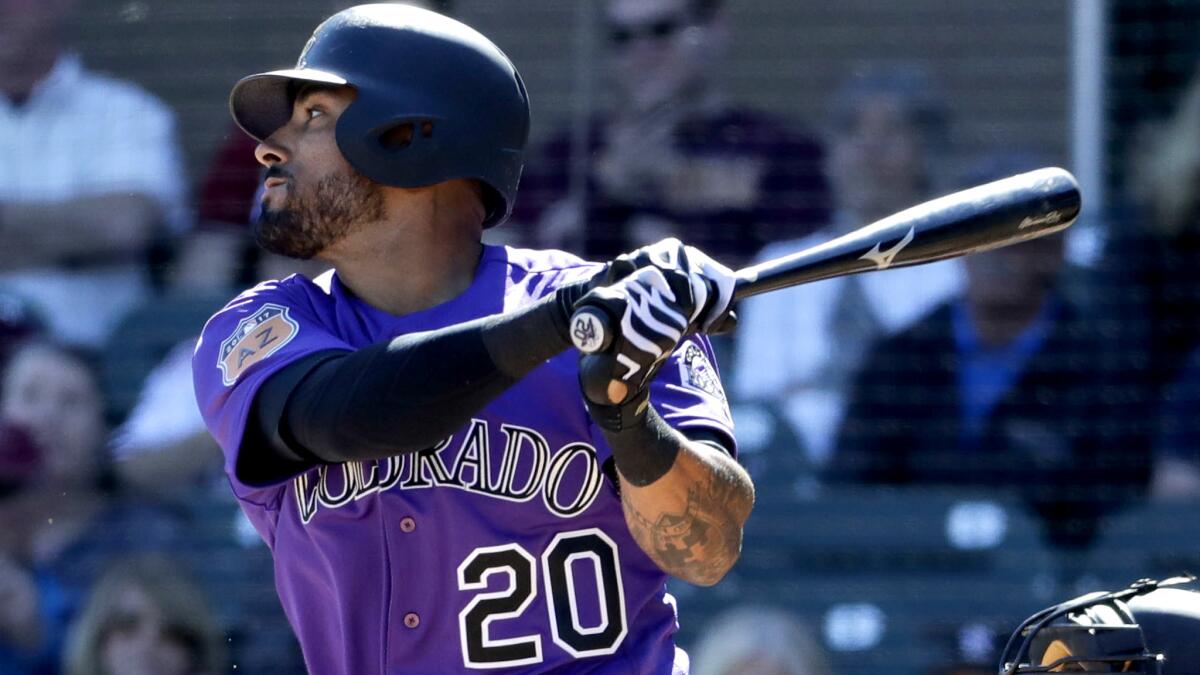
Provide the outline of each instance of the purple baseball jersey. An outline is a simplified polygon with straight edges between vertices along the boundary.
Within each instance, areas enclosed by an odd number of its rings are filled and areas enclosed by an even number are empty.
[[[393,316],[359,301],[331,271],[313,281],[297,276],[257,286],[236,298],[205,325],[193,362],[196,393],[206,424],[225,452],[225,467],[242,507],[274,554],[277,591],[312,673],[352,675],[466,672],[499,668],[505,672],[686,673],[688,659],[672,642],[677,625],[673,598],[665,590],[666,575],[642,551],[628,532],[616,488],[604,468],[611,451],[585,409],[577,379],[578,354],[572,349],[539,366],[433,449],[380,460],[317,467],[274,485],[256,486],[241,483],[234,469],[253,399],[262,382],[286,365],[322,349],[353,350],[411,332],[430,330],[526,306],[564,283],[592,274],[598,267],[564,253],[487,246],[469,290],[446,303],[405,316]],[[660,414],[675,428],[707,427],[732,437],[732,422],[708,342],[694,337],[683,342],[652,385],[651,398]]]

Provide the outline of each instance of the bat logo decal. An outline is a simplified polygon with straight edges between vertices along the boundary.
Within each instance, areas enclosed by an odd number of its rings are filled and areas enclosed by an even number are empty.
[[[1058,211],[1052,211],[1044,215],[1036,217],[1032,216],[1025,217],[1018,226],[1018,230],[1020,230],[1035,226],[1056,224],[1062,220],[1062,214]]]
[[[913,239],[915,235],[915,226],[912,226],[901,241],[886,251],[881,251],[881,243],[876,243],[874,247],[869,251],[861,256],[860,259],[868,260],[875,263],[878,270],[884,270],[891,266],[895,256],[909,244]]]
[[[600,349],[603,341],[603,329],[592,313],[588,312],[578,312],[572,317],[571,338],[573,343],[580,350],[586,353],[590,353]]]

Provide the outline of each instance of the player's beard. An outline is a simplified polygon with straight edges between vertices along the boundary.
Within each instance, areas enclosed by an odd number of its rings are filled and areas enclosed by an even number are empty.
[[[384,219],[384,197],[380,186],[351,168],[348,172],[330,174],[320,179],[313,190],[297,194],[293,182],[289,180],[287,198],[281,207],[274,209],[264,206],[252,229],[256,242],[267,251],[296,259],[310,259],[363,224]]]

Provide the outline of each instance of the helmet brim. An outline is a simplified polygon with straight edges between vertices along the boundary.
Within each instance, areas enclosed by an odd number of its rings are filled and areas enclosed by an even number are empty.
[[[242,130],[257,140],[263,141],[288,121],[292,114],[292,102],[288,87],[294,83],[305,83],[335,85],[348,85],[346,79],[334,73],[312,69],[301,68],[272,71],[248,76],[237,82],[232,89],[229,101],[230,111],[235,121]]]

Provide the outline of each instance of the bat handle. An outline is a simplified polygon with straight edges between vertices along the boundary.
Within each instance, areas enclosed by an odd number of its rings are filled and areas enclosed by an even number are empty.
[[[612,346],[616,333],[613,327],[617,321],[601,306],[585,304],[576,309],[570,318],[569,333],[574,346],[585,355],[596,355],[607,351]],[[629,391],[626,384],[616,380],[609,380],[600,367],[603,360],[593,356],[584,358],[581,363],[581,379],[586,395],[595,402],[606,397],[611,404],[623,401]],[[734,300],[747,294],[757,276],[754,271],[739,271],[733,294]],[[710,297],[716,297],[716,289],[710,285]]]
[[[600,355],[611,347],[614,339],[611,318],[604,309],[593,305],[584,305],[573,313],[570,323],[570,333],[573,344],[585,355],[580,364],[580,379],[585,395],[593,401],[602,403],[615,404],[624,400],[628,392],[627,384],[616,380],[611,380],[609,375],[610,369],[604,365],[606,359]]]
[[[585,354],[592,354],[605,351],[612,345],[614,334],[612,327],[612,321],[606,312],[598,306],[590,305],[585,305],[575,310],[570,321],[570,336],[575,347]]]

